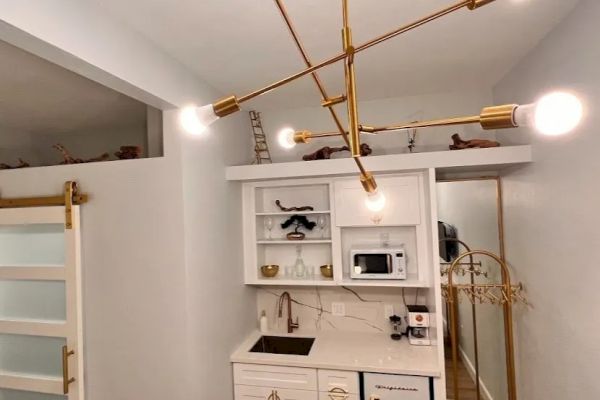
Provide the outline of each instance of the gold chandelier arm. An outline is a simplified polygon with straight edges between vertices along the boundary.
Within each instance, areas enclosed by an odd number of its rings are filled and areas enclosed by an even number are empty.
[[[342,38],[344,51],[347,55],[346,61],[344,66],[347,102],[348,128],[350,135],[350,151],[353,158],[360,158],[360,137],[357,100],[356,87],[356,80],[354,62],[354,57],[355,51],[352,40],[352,32],[349,23],[349,19],[348,0],[342,0],[343,7],[343,21]]]
[[[482,3],[483,0],[462,0],[462,1],[429,15],[414,22],[382,35],[354,48],[354,53],[357,53],[392,38],[421,26],[465,7],[473,9],[489,3],[491,0],[486,0],[485,4]],[[322,68],[340,61],[344,59],[348,56],[345,51],[335,56],[310,67],[304,70],[273,83],[260,89],[242,96],[237,99],[239,104],[252,99],[318,70]]]
[[[313,65],[306,51],[294,26],[282,0],[274,0],[298,49],[304,61],[307,68],[311,68]],[[333,107],[335,103],[326,106],[339,132],[342,137],[348,146],[351,146],[346,131],[341,122],[341,121]],[[324,102],[331,100],[317,72],[312,72],[311,74],[312,78],[320,93]],[[360,159],[354,158],[355,161],[358,168],[363,175],[367,173]],[[331,136],[336,136],[335,134]]]
[[[408,129],[425,128],[429,127],[448,126],[481,123],[481,116],[469,116],[467,117],[460,117],[416,122],[407,124],[375,127],[365,126],[360,127],[364,133],[376,133]]]

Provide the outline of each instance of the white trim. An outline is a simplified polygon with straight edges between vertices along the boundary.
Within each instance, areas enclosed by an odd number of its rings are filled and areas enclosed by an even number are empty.
[[[461,357],[470,376],[475,383],[476,376],[476,372],[473,364],[467,356],[466,352],[459,345],[459,350]],[[484,400],[494,400],[482,379],[481,374],[479,378],[481,393]]]
[[[66,277],[64,267],[34,267],[24,266],[22,267],[0,267],[0,280],[33,280],[56,281],[64,281]]]
[[[34,336],[57,337],[65,337],[67,332],[65,322],[53,321],[42,321],[40,320],[28,321],[0,320],[0,333],[3,334],[28,335]]]
[[[0,387],[2,388],[40,393],[63,395],[62,379],[60,378],[41,376],[27,375],[22,375],[0,372]]]
[[[374,173],[384,173],[403,172],[434,168],[440,171],[449,171],[456,172],[472,170],[475,166],[478,171],[487,168],[496,169],[515,164],[529,163],[533,161],[531,146],[523,145],[481,149],[475,149],[387,155],[366,157],[362,158],[366,169]],[[226,168],[226,179],[233,181],[311,177],[319,177],[356,174],[357,170],[355,165],[351,158],[280,163],[255,165],[235,166]]]

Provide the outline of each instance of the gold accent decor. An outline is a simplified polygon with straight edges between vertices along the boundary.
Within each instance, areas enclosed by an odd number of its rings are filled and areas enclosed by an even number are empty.
[[[311,75],[322,96],[322,105],[328,109],[341,136],[349,147],[361,175],[365,175],[367,172],[360,160],[360,133],[376,133],[370,131],[377,129],[366,126],[361,127],[357,105],[356,78],[354,67],[354,57],[360,52],[465,8],[474,10],[492,2],[494,0],[461,0],[457,2],[410,23],[383,34],[359,45],[353,45],[348,10],[348,0],[342,0],[343,20],[342,36],[343,48],[342,52],[316,64],[312,63],[293,25],[282,0],[274,0],[306,65],[305,69],[254,91],[238,97],[231,96],[213,103],[214,112],[220,117],[226,116],[239,110],[241,104],[294,81],[307,75]],[[317,70],[344,60],[346,94],[332,99],[328,96],[320,79],[317,74]],[[412,128],[431,126],[451,125],[480,122],[480,116],[443,120],[430,124],[426,123]],[[344,129],[339,118],[332,107],[344,101],[347,101],[348,129]],[[313,134],[302,136],[301,144],[308,142],[309,137],[321,137],[336,136],[331,134]],[[382,127],[379,131],[406,129],[401,127]],[[370,177],[375,187],[374,178]]]
[[[63,394],[66,395],[69,393],[69,385],[75,382],[75,378],[70,378],[68,362],[68,357],[74,355],[75,351],[71,350],[69,351],[66,345],[62,347],[62,363],[63,385]]]
[[[294,135],[294,141],[295,143],[299,143],[306,144],[310,142],[312,138],[312,136],[311,132],[307,131],[299,131],[301,132],[296,132]]]
[[[240,110],[240,105],[236,96],[232,95],[219,100],[213,104],[213,108],[216,115],[220,117],[224,117],[228,115],[236,112]]]
[[[335,388],[330,389],[328,393],[328,397],[332,400],[347,400],[349,397],[349,393],[345,390],[341,388],[337,387],[333,387]]]
[[[475,10],[481,7],[491,3],[496,0],[472,0],[471,4],[467,7],[471,10]]]
[[[488,107],[483,109],[480,115],[480,123],[483,129],[488,130],[503,129],[516,128],[517,126],[514,120],[514,112],[518,105],[514,104]]]
[[[323,100],[321,104],[322,107],[326,107],[328,108],[346,101],[346,97],[344,94],[331,98]]]
[[[332,278],[333,276],[333,267],[331,264],[327,264],[325,265],[321,265],[320,267],[320,271],[323,276],[328,278]]]
[[[361,174],[360,179],[360,181],[364,189],[367,193],[374,193],[377,189],[377,185],[372,174],[368,172]]]
[[[504,317],[504,330],[508,395],[508,400],[517,400],[516,385],[516,376],[514,356],[514,345],[512,311],[512,305],[517,302],[523,302],[527,304],[526,300],[522,293],[522,284],[515,285],[511,284],[510,271],[505,261],[499,256],[491,252],[482,250],[474,250],[463,253],[455,259],[448,272],[448,283],[444,291],[449,304],[456,304],[459,300],[457,295],[461,292],[466,294],[472,304],[490,302],[488,303],[502,305]],[[498,284],[454,284],[453,275],[463,258],[481,255],[494,259],[500,267],[502,282]],[[450,317],[453,367],[454,375],[458,369],[457,328],[458,322],[456,312],[456,307],[450,307]],[[458,385],[455,385],[454,399],[459,400]]]
[[[261,273],[264,277],[266,277],[271,278],[276,276],[278,273],[279,269],[279,265],[264,265],[260,267]]]
[[[64,185],[64,190],[62,195],[56,196],[35,197],[25,198],[10,198],[4,199],[0,198],[0,208],[20,208],[33,207],[56,206],[65,206],[65,229],[72,229],[72,206],[84,204],[88,201],[88,195],[79,192],[78,186],[75,181],[67,181]]]

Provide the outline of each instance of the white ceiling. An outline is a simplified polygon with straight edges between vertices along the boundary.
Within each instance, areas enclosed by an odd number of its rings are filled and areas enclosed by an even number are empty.
[[[359,95],[363,100],[475,88],[490,88],[520,59],[562,19],[580,0],[499,0],[475,12],[465,9],[357,55],[357,75]],[[99,4],[119,19],[142,33],[223,93],[241,95],[298,71],[304,67],[272,0],[85,0]],[[455,0],[350,0],[351,16],[355,43],[360,43],[451,4]],[[314,62],[324,60],[340,51],[341,0],[286,0],[286,5]],[[253,108],[314,106],[319,99],[308,77],[254,101]],[[332,95],[343,92],[343,78],[341,65],[325,68],[321,73]]]
[[[35,134],[53,133],[78,134],[94,133],[100,130],[139,128],[144,129],[146,122],[146,105],[72,72],[0,40],[0,127],[4,131],[13,131]]]

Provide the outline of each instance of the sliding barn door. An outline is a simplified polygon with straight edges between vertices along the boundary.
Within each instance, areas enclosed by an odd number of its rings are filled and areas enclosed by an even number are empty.
[[[65,229],[65,207],[47,207],[0,209],[0,400],[83,400],[83,372],[82,339],[80,248],[80,229],[79,206],[72,206],[72,229]]]

